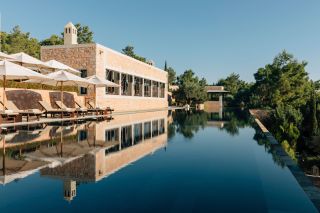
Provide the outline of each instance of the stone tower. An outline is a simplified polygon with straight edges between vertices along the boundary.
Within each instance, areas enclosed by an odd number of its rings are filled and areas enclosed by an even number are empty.
[[[76,27],[71,23],[73,22],[69,22],[69,23],[65,25],[64,30],[64,45],[68,45],[77,44],[77,31]]]
[[[64,180],[64,199],[70,202],[71,202],[76,195],[76,181],[70,180]]]

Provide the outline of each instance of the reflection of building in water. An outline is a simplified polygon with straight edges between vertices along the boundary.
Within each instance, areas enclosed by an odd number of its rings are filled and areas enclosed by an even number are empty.
[[[1,136],[2,140],[0,142],[0,184],[6,184],[17,179],[21,179],[36,172],[40,169],[48,166],[53,167],[80,157],[99,146],[104,146],[108,144],[96,142],[93,138],[95,138],[94,133],[94,126],[96,122],[87,122],[87,123],[68,126],[48,126],[36,127],[34,126],[22,127],[14,132],[11,132]]]
[[[141,114],[136,114],[116,116],[114,120],[107,124],[104,122],[98,123],[94,125],[95,137],[95,141],[102,141],[107,145],[99,147],[82,156],[64,164],[53,168],[45,168],[40,171],[41,175],[47,177],[59,179],[63,180],[65,184],[70,180],[81,183],[82,182],[96,182],[109,175],[147,155],[152,153],[166,145],[167,141],[166,127],[167,123],[167,111],[162,111],[158,112],[148,112]],[[64,192],[71,187],[66,188],[66,184]],[[76,186],[75,184],[71,186]]]
[[[311,180],[315,186],[320,187],[320,170],[318,165],[312,165],[310,169],[310,167],[305,167],[304,169],[306,173],[306,174]]]
[[[226,122],[224,119],[223,112],[223,107],[220,107],[219,111],[217,112],[208,112],[207,115],[208,115],[207,118],[208,118],[207,125],[210,126],[216,127],[223,128]]]
[[[312,175],[317,176],[319,176],[319,167],[315,165],[313,165],[312,168]]]
[[[218,112],[222,114],[223,102],[223,96],[229,91],[225,91],[223,86],[206,86],[206,88],[208,96],[208,100],[205,102],[204,103],[204,110],[207,112]]]
[[[65,180],[64,183],[64,196],[65,200],[69,201],[70,203],[76,195],[76,181],[70,180]]]

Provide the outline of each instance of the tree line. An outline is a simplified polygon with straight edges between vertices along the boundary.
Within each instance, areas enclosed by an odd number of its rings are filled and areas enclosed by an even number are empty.
[[[304,138],[309,138],[320,134],[319,128],[320,116],[320,95],[319,91],[320,87],[320,81],[313,82],[309,77],[306,70],[307,62],[298,60],[291,54],[285,51],[283,51],[276,56],[272,62],[258,69],[254,76],[255,81],[250,83],[241,80],[239,75],[234,73],[223,79],[221,79],[214,85],[222,85],[230,92],[226,99],[229,106],[265,109],[270,112],[270,129],[275,135],[277,139],[292,146],[296,146],[298,141]]]
[[[10,32],[3,32],[5,31],[0,32],[1,44],[1,51],[10,54],[12,54],[20,52],[24,52],[36,58],[40,58],[40,47],[50,45],[63,45],[63,32],[61,32],[60,36],[55,34],[51,35],[50,37],[40,41],[36,38],[32,37],[29,32],[23,32],[19,26],[15,26]],[[79,23],[74,24],[78,31],[78,44],[89,43],[93,43],[93,33],[88,26],[83,26]]]

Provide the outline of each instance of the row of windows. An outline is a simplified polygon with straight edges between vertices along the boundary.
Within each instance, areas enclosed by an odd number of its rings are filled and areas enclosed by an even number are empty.
[[[127,74],[122,73],[121,76],[119,72],[110,70],[106,70],[106,79],[117,84],[121,85],[121,87],[120,88],[108,87],[106,89],[106,94],[113,95],[119,95],[121,91],[121,95],[125,96],[129,96],[154,97],[164,98],[165,94],[165,84],[160,82],[154,81],[147,79],[145,79]]]
[[[117,84],[121,84],[121,88],[111,87],[106,87],[106,94],[113,95],[119,95],[121,91],[121,95],[126,96],[155,97],[164,98],[165,94],[165,84],[160,82],[145,79],[127,74],[120,74],[119,72],[108,70],[106,70],[106,79]],[[80,94],[84,95],[87,94],[87,88],[81,86],[80,90]],[[83,69],[84,70],[80,70],[82,79],[83,78],[87,77],[87,70]],[[120,78],[121,75],[121,80]]]
[[[121,143],[106,150],[106,154],[118,151],[120,150],[120,145],[122,149],[132,146],[141,142],[145,139],[149,139],[163,134],[165,133],[165,119],[156,120],[140,123],[134,124],[112,129],[105,130],[105,142],[108,143],[119,142]],[[89,130],[80,130],[77,135],[78,139],[78,142],[88,140],[89,136]]]
[[[150,139],[151,137],[155,137],[164,133],[165,133],[165,120],[163,119],[159,119],[161,120],[156,120],[132,125],[124,126],[124,127],[107,130],[105,132],[105,141],[108,142],[112,142],[119,141],[121,144],[121,149],[123,149],[134,145],[140,143],[144,139]],[[111,150],[110,149],[106,150],[106,154],[120,150],[120,146],[115,146],[117,147]],[[121,135],[121,141],[120,138],[120,133]]]
[[[71,28],[65,28],[65,33],[69,33],[67,32],[71,33]],[[75,34],[77,33],[76,29],[72,29],[72,33]]]

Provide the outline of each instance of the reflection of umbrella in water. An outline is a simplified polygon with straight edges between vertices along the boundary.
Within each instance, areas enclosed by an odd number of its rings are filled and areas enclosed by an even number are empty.
[[[19,160],[13,159],[9,157],[6,157],[6,147],[5,143],[6,143],[4,135],[2,135],[2,141],[3,145],[2,150],[2,175],[0,178],[0,183],[5,184],[10,182],[14,180],[23,178],[35,172],[39,169],[44,167],[47,163],[42,161],[33,161]],[[9,165],[9,168],[7,168],[7,165]]]

